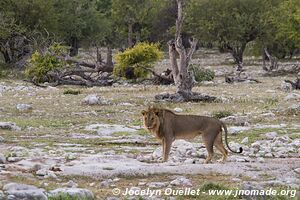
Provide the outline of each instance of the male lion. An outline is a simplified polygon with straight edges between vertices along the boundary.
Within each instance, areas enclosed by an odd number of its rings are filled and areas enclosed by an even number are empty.
[[[209,163],[211,161],[213,154],[213,145],[221,152],[223,156],[220,162],[225,162],[227,158],[228,152],[224,147],[222,141],[222,127],[224,128],[225,134],[225,142],[229,150],[234,153],[242,153],[243,150],[240,146],[239,152],[234,151],[229,147],[227,139],[227,129],[224,123],[219,120],[215,118],[203,116],[191,115],[178,115],[171,111],[170,110],[151,107],[149,107],[148,110],[143,110],[142,112],[144,124],[145,128],[156,135],[162,142],[163,148],[163,160],[165,163],[168,159],[171,147],[172,142],[176,139],[190,139],[195,137],[201,134],[208,153],[205,163]]]

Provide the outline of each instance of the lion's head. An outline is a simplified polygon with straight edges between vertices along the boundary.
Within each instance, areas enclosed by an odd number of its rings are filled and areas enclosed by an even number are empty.
[[[148,110],[144,110],[141,112],[143,116],[143,120],[145,128],[147,128],[149,131],[157,133],[156,132],[158,131],[160,124],[160,120],[158,114],[159,116],[159,109],[157,108],[149,107]]]

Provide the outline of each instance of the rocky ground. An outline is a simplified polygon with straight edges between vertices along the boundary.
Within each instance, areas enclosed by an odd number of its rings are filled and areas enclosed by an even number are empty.
[[[178,140],[173,143],[170,158],[167,163],[157,163],[161,156],[161,148],[157,139],[142,128],[142,124],[140,111],[154,102],[154,95],[168,91],[176,91],[173,86],[138,85],[123,83],[116,84],[112,87],[102,87],[86,88],[61,86],[57,88],[51,87],[39,88],[22,81],[0,80],[0,199],[111,199],[137,199],[141,197],[118,195],[114,196],[113,189],[118,188],[122,192],[129,188],[133,191],[139,191],[149,188],[153,189],[178,188],[188,187],[205,191],[209,189],[266,189],[271,187],[280,190],[285,189],[299,191],[293,199],[299,198],[300,172],[300,91],[291,90],[289,86],[283,83],[283,79],[293,79],[293,77],[263,77],[259,66],[248,60],[248,70],[251,75],[260,80],[261,84],[250,83],[226,84],[223,75],[232,69],[230,65],[213,63],[214,56],[206,58],[208,68],[214,69],[219,76],[213,81],[200,84],[193,90],[218,97],[218,101],[213,103],[158,103],[162,106],[173,110],[178,113],[186,113],[212,116],[217,114],[228,113],[222,119],[228,125],[230,146],[234,149],[245,148],[241,155],[231,153],[227,162],[222,164],[215,161],[221,157],[217,150],[212,164],[202,164],[207,154],[200,137],[190,141]],[[155,196],[144,195],[143,199],[216,199],[202,192],[201,195],[183,196]],[[293,196],[281,196],[280,199],[289,199]],[[203,58],[198,58],[194,62],[202,63]],[[72,91],[80,91],[75,96]],[[237,200],[248,196],[238,196]],[[161,65],[167,65],[165,60]]]

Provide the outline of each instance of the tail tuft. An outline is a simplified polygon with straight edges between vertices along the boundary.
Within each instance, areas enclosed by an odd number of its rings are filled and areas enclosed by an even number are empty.
[[[239,153],[242,153],[243,152],[243,148],[241,146],[239,149]]]

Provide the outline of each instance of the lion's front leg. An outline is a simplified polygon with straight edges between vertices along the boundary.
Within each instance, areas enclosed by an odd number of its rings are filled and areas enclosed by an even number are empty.
[[[168,161],[170,150],[171,150],[172,140],[167,138],[164,138],[163,141],[163,161],[166,162]]]

